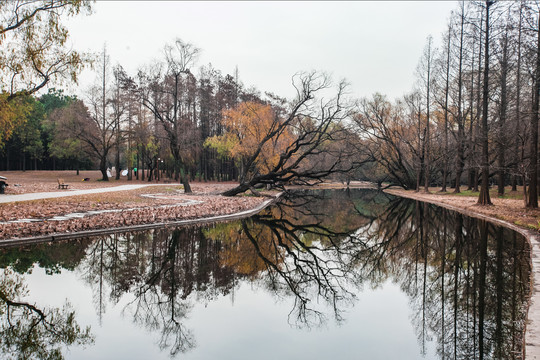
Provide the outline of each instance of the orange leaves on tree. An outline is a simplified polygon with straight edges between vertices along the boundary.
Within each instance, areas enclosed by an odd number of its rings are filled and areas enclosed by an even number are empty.
[[[223,112],[223,123],[226,129],[225,135],[211,137],[206,141],[205,145],[216,149],[219,155],[224,157],[229,156],[241,162],[246,159],[256,158],[255,163],[258,169],[262,171],[270,171],[278,164],[281,153],[292,143],[293,139],[292,134],[287,129],[274,133],[278,127],[280,120],[270,105],[263,104],[252,102],[243,102],[233,109],[227,110]]]

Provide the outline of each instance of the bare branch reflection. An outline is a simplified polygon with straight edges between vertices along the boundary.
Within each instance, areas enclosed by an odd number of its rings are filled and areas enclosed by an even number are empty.
[[[294,296],[294,305],[289,317],[291,324],[300,327],[311,327],[323,325],[330,313],[337,322],[343,321],[343,311],[353,305],[358,287],[362,285],[362,279],[354,269],[354,259],[366,246],[360,237],[349,236],[366,222],[365,218],[354,216],[356,210],[346,192],[329,198],[320,193],[316,195],[308,192],[301,195],[291,194],[277,205],[267,212],[242,221],[241,233],[247,238],[256,250],[256,254],[265,263],[266,286],[280,296]]]
[[[80,242],[87,255],[73,249],[63,252],[74,256],[62,262],[78,270],[92,289],[95,309],[99,317],[121,302],[124,316],[131,318],[136,325],[158,335],[157,347],[174,357],[197,348],[197,341],[187,319],[195,307],[208,304],[229,294],[234,302],[233,294],[243,284],[267,290],[277,298],[291,303],[288,324],[301,329],[321,326],[331,321],[340,323],[346,319],[346,313],[362,295],[362,287],[380,288],[392,280],[409,298],[412,322],[423,353],[434,343],[439,359],[523,359],[523,333],[529,285],[528,244],[516,233],[424,203],[392,197],[380,192],[364,190],[329,190],[325,191],[300,191],[289,194],[278,204],[248,219],[204,227],[190,227],[111,235]],[[46,248],[36,248],[36,255],[50,270],[63,267],[50,256],[66,245],[56,244]],[[13,262],[20,257],[0,251],[0,263],[28,270],[28,265]]]
[[[427,341],[436,340],[438,353],[441,359],[523,359],[522,339],[526,312],[530,269],[528,259],[529,247],[522,237],[514,232],[425,203],[395,199],[372,225],[369,251],[363,254],[368,256],[357,259],[372,282],[383,281],[388,274],[399,283],[403,291],[409,295],[414,315],[413,320],[420,343],[425,350]]]
[[[42,308],[37,305],[22,300],[28,293],[22,277],[11,270],[5,268],[0,274],[0,351],[3,359],[64,359],[62,350],[72,345],[80,345],[84,346],[92,344],[94,340],[89,327],[81,329],[76,320],[76,313],[67,301],[62,308],[46,307]]]

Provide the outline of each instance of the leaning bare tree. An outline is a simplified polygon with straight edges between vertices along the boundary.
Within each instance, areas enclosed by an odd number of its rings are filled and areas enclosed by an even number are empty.
[[[335,94],[330,98],[321,97],[331,91],[331,81],[327,75],[317,72],[295,74],[292,82],[297,91],[297,95],[294,101],[282,108],[274,106],[271,111],[266,106],[244,105],[239,116],[253,118],[258,127],[256,131],[251,131],[249,125],[244,126],[244,132],[234,128],[239,121],[233,121],[226,127],[229,133],[236,132],[237,136],[231,142],[247,142],[250,135],[252,141],[249,151],[242,153],[242,171],[238,186],[223,193],[226,196],[233,196],[254,188],[265,185],[278,187],[291,182],[310,184],[318,182],[331,175],[350,170],[356,165],[352,159],[353,152],[348,144],[357,143],[351,139],[351,133],[346,130],[345,121],[351,113],[351,107],[344,98],[347,86],[344,81],[339,83]],[[261,122],[265,124],[262,130],[260,126]]]

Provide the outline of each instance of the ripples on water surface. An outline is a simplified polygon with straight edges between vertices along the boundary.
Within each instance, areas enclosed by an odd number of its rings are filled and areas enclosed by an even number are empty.
[[[279,204],[246,220],[208,226],[137,232],[0,250],[0,358],[131,359],[304,359],[522,359],[522,335],[529,283],[529,257],[527,241],[514,232],[437,207],[368,190],[332,190],[290,194]]]

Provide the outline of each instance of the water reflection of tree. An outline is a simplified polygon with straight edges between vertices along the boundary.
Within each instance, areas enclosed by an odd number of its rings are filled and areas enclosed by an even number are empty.
[[[144,326],[151,330],[161,330],[161,336],[159,344],[160,349],[169,349],[171,356],[186,351],[196,346],[193,335],[182,323],[192,307],[191,302],[185,300],[192,291],[194,283],[193,262],[189,260],[193,254],[193,232],[184,232],[180,230],[174,230],[170,235],[164,232],[157,232],[152,240],[151,255],[151,267],[141,279],[145,282],[137,284],[136,296],[131,304],[135,307],[133,314],[135,322]]]
[[[516,233],[424,203],[396,200],[383,215],[381,220],[374,221],[371,228],[373,242],[367,255],[373,266],[370,271],[390,272],[397,278],[402,288],[410,297],[415,313],[413,320],[422,346],[433,336],[437,339],[439,356],[444,359],[514,359],[522,357],[522,335],[527,295],[529,265],[526,259],[528,250],[525,242]],[[361,264],[366,262],[366,257],[357,259]]]
[[[159,342],[160,349],[167,349],[171,355],[186,351],[194,346],[193,335],[183,326],[182,321],[191,308],[190,303],[185,300],[191,291],[194,278],[187,260],[190,256],[189,252],[192,245],[190,230],[186,229],[169,232],[165,230],[108,236],[96,240],[90,249],[85,267],[86,280],[93,288],[95,306],[100,316],[105,312],[106,299],[116,304],[127,293],[135,297],[125,309],[131,311],[134,321],[150,331],[162,333]]]
[[[93,343],[93,337],[90,332],[90,328],[81,329],[75,319],[75,312],[68,302],[61,308],[41,308],[34,304],[19,300],[28,294],[21,276],[8,269],[4,269],[0,276],[0,348],[2,359],[63,359],[62,348],[73,345],[88,345]]]
[[[30,272],[35,264],[44,269],[49,274],[58,273],[63,269],[74,270],[85,255],[85,249],[89,242],[89,239],[80,240],[61,241],[49,243],[43,243],[31,246],[17,247],[4,247],[0,248],[0,268],[12,267],[18,273],[23,273]]]
[[[364,249],[365,244],[361,238],[348,236],[368,222],[367,218],[358,216],[357,205],[346,191],[330,193],[323,192],[317,193],[292,194],[271,209],[241,222],[241,230],[237,234],[242,238],[237,243],[245,243],[245,238],[255,251],[257,260],[263,261],[266,286],[276,294],[282,296],[293,296],[294,304],[289,317],[291,323],[300,326],[317,326],[326,321],[327,306],[336,321],[342,321],[342,311],[349,306],[354,299],[357,288],[361,285],[362,279],[354,269],[352,260]],[[323,302],[324,307],[317,306]]]
[[[352,231],[368,221],[363,218],[354,219],[355,207],[343,206],[345,200],[351,202],[345,192],[342,197],[329,201],[317,200],[322,207],[314,206],[319,212],[334,211],[335,217],[331,218],[303,208],[304,198],[294,198],[276,208],[247,221],[215,225],[206,229],[189,228],[107,236],[95,240],[87,249],[87,256],[80,270],[93,290],[95,306],[100,316],[104,313],[107,300],[116,303],[127,293],[135,296],[125,311],[131,311],[135,322],[151,331],[161,333],[160,346],[173,355],[190,349],[196,345],[193,335],[183,324],[195,301],[209,302],[218,297],[233,292],[240,278],[261,284],[280,296],[294,295],[296,300],[295,312],[297,324],[319,321],[324,313],[307,306],[316,294],[328,300],[339,319],[340,306],[354,296],[347,288],[347,281],[355,281],[347,264],[356,248],[352,242],[344,242],[347,227]],[[320,223],[329,221],[333,226],[333,230]]]
[[[136,323],[161,334],[160,346],[174,355],[195,347],[194,335],[185,326],[185,318],[197,301],[209,302],[220,296],[233,293],[240,279],[263,286],[277,296],[295,299],[290,316],[291,323],[300,326],[319,325],[331,313],[339,322],[343,310],[351,304],[357,287],[367,282],[376,287],[392,277],[410,297],[414,315],[412,319],[422,346],[434,338],[441,359],[520,359],[522,333],[529,272],[525,242],[514,233],[423,203],[392,199],[378,192],[352,192],[341,191],[315,194],[310,192],[301,197],[289,196],[276,206],[247,220],[213,226],[205,229],[187,228],[109,236],[95,241],[89,248],[83,271],[93,286],[98,312],[104,311],[105,298],[117,302],[126,293],[135,297],[125,311],[131,311]]]

